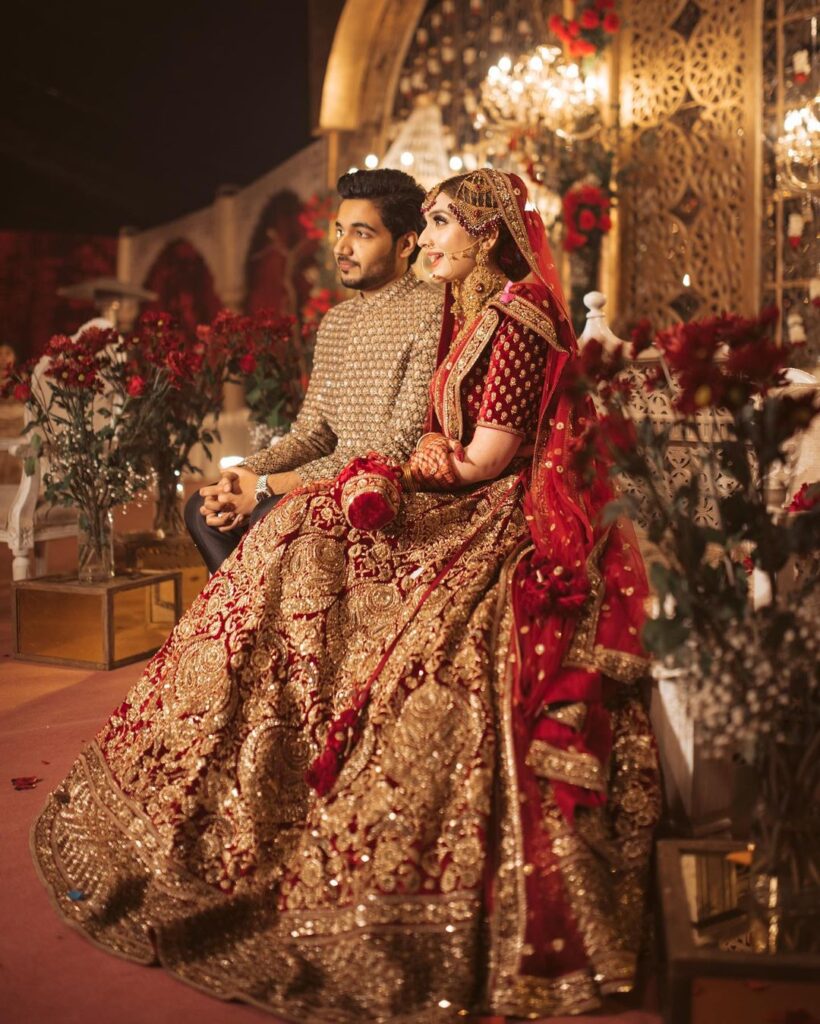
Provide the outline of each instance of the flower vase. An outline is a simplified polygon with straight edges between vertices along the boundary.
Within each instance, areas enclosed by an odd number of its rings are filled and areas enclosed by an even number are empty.
[[[113,578],[115,574],[113,513],[110,508],[102,509],[82,510],[79,517],[78,550],[78,578],[81,583],[97,583]]]
[[[163,539],[177,536],[183,533],[184,519],[183,514],[181,488],[178,477],[173,473],[157,478],[156,506],[153,526],[154,532],[158,539]]]

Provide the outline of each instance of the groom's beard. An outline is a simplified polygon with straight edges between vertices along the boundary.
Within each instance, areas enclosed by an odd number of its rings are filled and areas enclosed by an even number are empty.
[[[343,271],[337,262],[337,270],[339,274],[341,284],[345,287],[354,290],[367,291],[380,288],[394,277],[396,264],[395,257],[395,250],[391,250],[383,259],[369,264],[364,268],[359,264],[349,260],[344,261],[352,265]]]

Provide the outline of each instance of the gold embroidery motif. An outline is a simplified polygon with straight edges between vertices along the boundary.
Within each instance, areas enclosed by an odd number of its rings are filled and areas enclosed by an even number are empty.
[[[585,723],[587,714],[587,705],[581,702],[568,703],[570,704],[557,705],[547,708],[545,713],[549,717],[559,722],[568,726],[576,731],[580,731]]]
[[[490,306],[499,310],[546,341],[551,347],[561,352],[566,351],[558,341],[556,330],[551,317],[535,304],[521,295],[515,295],[508,301],[502,302],[497,298],[491,301]]]
[[[444,408],[435,410],[447,436],[453,439],[461,439],[463,432],[463,425],[461,395],[461,384],[494,334],[500,321],[500,315],[494,310],[485,310],[455,361],[446,379],[443,398]]]
[[[539,778],[550,779],[568,783],[592,790],[606,791],[607,775],[605,768],[597,758],[590,754],[571,750],[562,750],[542,740],[535,739],[532,743],[526,757],[526,762]]]
[[[490,423],[480,419],[476,421],[476,426],[482,426],[491,429],[497,430],[523,438],[527,436],[525,431],[520,430],[498,423]]]

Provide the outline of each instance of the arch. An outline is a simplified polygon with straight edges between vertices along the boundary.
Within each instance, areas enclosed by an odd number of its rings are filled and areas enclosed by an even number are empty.
[[[210,322],[222,306],[215,290],[213,276],[203,256],[191,242],[184,238],[177,238],[166,243],[154,260],[144,279],[143,286],[155,292],[159,298],[147,308],[167,310],[178,320],[181,326],[189,330],[194,330],[198,324]]]
[[[274,309],[278,314],[299,316],[300,311],[310,292],[310,282],[304,272],[312,263],[317,246],[315,242],[307,238],[301,218],[304,207],[303,200],[289,187],[279,189],[271,195],[257,217],[244,260],[245,302],[247,312],[252,313],[264,309]]]
[[[386,114],[391,108],[399,71],[412,35],[425,7],[425,0],[405,0],[401,4],[388,0],[347,0],[337,26],[327,65],[323,86],[319,125],[320,130],[354,132],[368,126],[380,132]]]

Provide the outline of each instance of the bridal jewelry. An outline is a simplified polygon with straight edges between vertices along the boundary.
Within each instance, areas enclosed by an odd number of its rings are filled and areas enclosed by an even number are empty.
[[[466,324],[471,323],[479,314],[489,299],[504,287],[507,278],[501,273],[489,268],[489,250],[480,244],[476,256],[476,264],[472,271],[462,280],[453,283],[453,312],[456,318]]]

